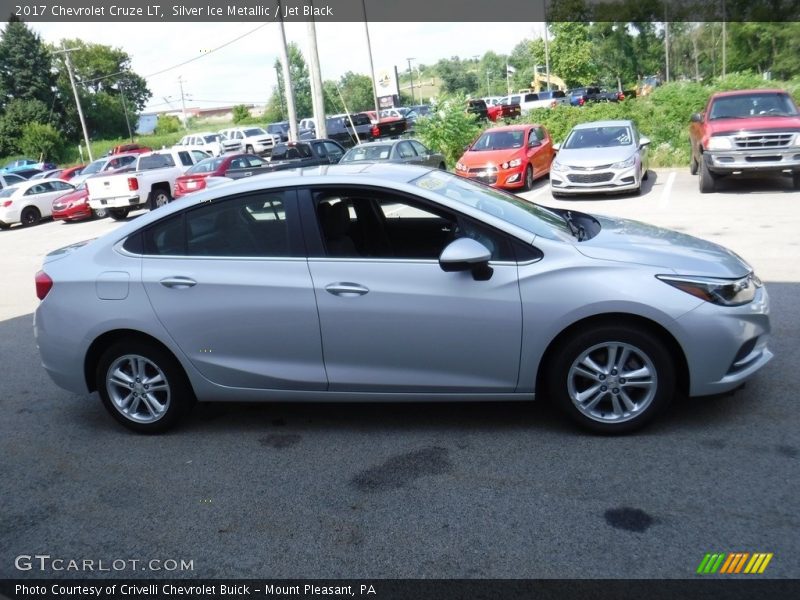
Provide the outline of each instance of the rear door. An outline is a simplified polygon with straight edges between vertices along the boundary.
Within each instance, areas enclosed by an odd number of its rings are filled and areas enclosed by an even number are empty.
[[[324,390],[327,385],[323,364],[316,301],[301,239],[294,190],[258,192],[226,198],[191,208],[157,222],[144,231],[142,273],[143,283],[155,313],[174,341],[202,375],[216,384],[241,388],[284,390]]]

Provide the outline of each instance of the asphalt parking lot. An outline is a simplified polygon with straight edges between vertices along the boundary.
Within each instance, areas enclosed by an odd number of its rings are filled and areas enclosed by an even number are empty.
[[[86,576],[92,573],[18,571],[13,564],[20,554],[46,554],[64,559],[193,561],[193,570],[166,573],[185,577],[360,578],[691,578],[706,552],[773,552],[768,576],[797,579],[800,550],[800,412],[797,408],[800,364],[800,195],[787,180],[730,180],[717,194],[701,196],[688,170],[652,171],[643,195],[554,201],[544,180],[524,196],[544,204],[631,218],[673,228],[726,245],[748,260],[768,286],[772,301],[775,360],[735,396],[678,400],[655,425],[636,435],[611,439],[579,433],[544,403],[397,405],[322,404],[200,405],[178,431],[158,437],[137,436],[114,424],[96,397],[79,397],[56,388],[40,367],[30,317],[36,306],[33,277],[46,251],[114,229],[111,220],[71,224],[51,223],[0,232],[0,482],[0,577]],[[166,574],[135,570],[109,574],[150,578]]]

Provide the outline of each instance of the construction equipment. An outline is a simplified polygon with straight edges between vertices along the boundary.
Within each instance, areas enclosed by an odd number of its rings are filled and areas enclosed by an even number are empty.
[[[548,75],[536,71],[532,82],[531,85],[536,93],[548,89]],[[562,91],[566,91],[567,87],[564,81],[560,78],[550,73],[549,78],[549,85],[550,89],[557,89]]]

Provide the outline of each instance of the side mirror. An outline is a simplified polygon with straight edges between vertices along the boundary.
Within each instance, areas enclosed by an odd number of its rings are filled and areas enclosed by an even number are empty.
[[[474,239],[465,237],[454,240],[444,248],[439,258],[439,263],[442,270],[448,272],[471,271],[475,280],[484,281],[490,279],[493,272],[488,263],[491,257],[491,252],[482,244]]]
[[[542,142],[538,140],[531,140],[528,145],[530,146],[528,147],[538,147],[542,145]]]
[[[560,143],[556,143],[552,145],[554,151],[558,152],[561,146],[561,144]]]
[[[651,142],[652,141],[648,138],[644,136],[643,136],[641,137],[640,138],[640,147],[643,147],[649,145]]]
[[[697,123],[702,123],[703,119],[703,117],[702,113],[697,112],[699,113],[693,113],[690,118],[690,122]]]

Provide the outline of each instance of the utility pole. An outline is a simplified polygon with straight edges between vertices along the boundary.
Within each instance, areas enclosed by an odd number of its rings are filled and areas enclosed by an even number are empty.
[[[416,103],[414,92],[414,88],[413,73],[411,63],[411,61],[415,59],[413,57],[407,58],[409,70],[411,90],[412,104]],[[422,103],[420,99],[420,104]]]
[[[487,96],[491,96],[490,81],[490,72],[491,71],[487,70]]]
[[[726,4],[725,0],[722,0],[722,78],[724,79],[726,76],[726,41],[727,37],[726,22]]]
[[[279,65],[275,65],[278,93],[281,111],[281,121],[285,118],[286,114],[286,110],[284,102],[284,95],[281,76],[280,69]]]
[[[544,35],[545,57],[546,80],[547,86],[547,91],[550,91],[551,87],[550,84],[550,73],[549,50],[549,43],[548,24],[545,18],[544,27]]]
[[[129,115],[127,109],[125,95],[122,82],[118,84],[119,87],[123,108],[126,120],[126,123],[129,135],[130,141],[132,142],[134,141],[130,124]]]
[[[307,32],[309,43],[309,60],[312,89],[312,102],[314,115],[316,126],[316,136],[319,138],[327,138],[324,97],[318,51],[314,18],[313,17],[307,21]],[[309,6],[313,6],[313,1],[309,0]]]
[[[54,54],[64,54],[65,62],[76,103],[79,116],[90,162],[94,160],[93,157],[84,116],[81,105],[80,100],[75,81],[69,53],[78,50],[78,48],[65,49],[62,44],[62,50],[54,52]]]
[[[185,105],[185,101],[184,92],[182,84],[182,76],[178,76],[178,82],[180,87],[180,91],[182,110],[182,118],[184,129],[188,129],[188,122],[186,110]]]
[[[284,80],[284,90],[286,95],[287,109],[289,125],[289,141],[298,141],[298,135],[297,120],[295,106],[294,92],[291,77],[288,52],[283,19],[281,12],[282,8],[279,0],[278,4],[279,18],[279,27],[281,40],[280,49],[281,47],[282,64]]]
[[[669,30],[669,24],[667,10],[668,4],[665,3],[664,8],[664,12],[665,20],[664,24],[665,40],[665,78],[666,82],[670,82],[670,73]]]
[[[371,77],[373,81],[373,96],[375,108],[376,119],[379,119],[380,111],[377,94],[375,79],[375,73],[372,56],[368,22],[367,17],[365,0],[362,0],[363,13],[365,18],[364,23],[365,23],[366,39],[367,43]]]

